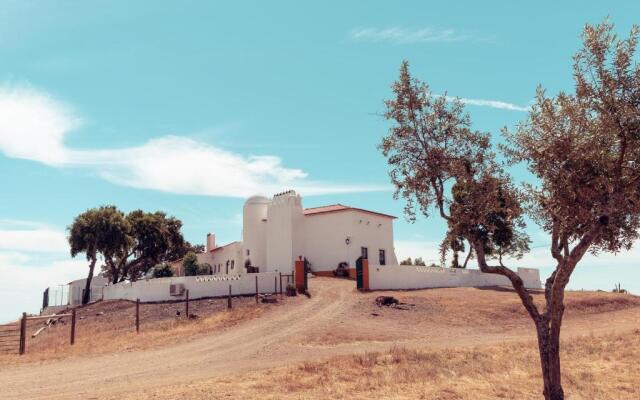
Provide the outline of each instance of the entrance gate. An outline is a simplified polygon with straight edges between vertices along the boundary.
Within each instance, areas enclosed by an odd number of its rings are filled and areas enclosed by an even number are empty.
[[[356,261],[356,273],[357,289],[361,291],[369,291],[369,272],[368,259],[360,257]]]

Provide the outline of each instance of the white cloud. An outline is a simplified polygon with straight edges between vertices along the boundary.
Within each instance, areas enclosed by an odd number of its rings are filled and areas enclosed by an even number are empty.
[[[350,38],[355,41],[376,42],[388,42],[398,44],[422,43],[437,42],[455,42],[469,40],[485,40],[485,39],[471,34],[457,31],[453,29],[445,29],[423,28],[413,29],[398,26],[386,28],[372,28],[370,27],[353,29],[350,33]]]
[[[27,86],[5,85],[0,88],[0,148],[8,157],[29,159],[52,165],[57,165],[65,163],[67,156],[63,141],[65,135],[79,125],[79,119],[73,115],[69,107],[45,93],[36,90]]]
[[[0,230],[0,250],[28,251],[33,252],[69,252],[69,246],[64,233],[62,232],[49,229],[37,229],[33,230]]]
[[[42,293],[47,287],[66,283],[86,276],[88,270],[86,261],[82,256],[75,259],[52,258],[41,255],[31,255],[24,252],[14,252],[0,251],[0,282],[4,283],[0,300],[0,323],[16,319],[22,312],[37,313],[42,305]]]
[[[464,104],[469,105],[479,106],[500,109],[526,112],[530,110],[530,107],[519,106],[511,103],[495,100],[477,99],[461,98],[456,98],[459,100]],[[445,97],[448,102],[451,102],[457,97],[447,96]]]
[[[267,194],[293,188],[307,195],[389,190],[389,186],[343,185],[311,180],[303,170],[285,167],[279,157],[270,155],[240,155],[189,138],[177,136],[166,136],[153,139],[137,147],[104,150],[94,149],[75,149],[65,146],[64,139],[75,128],[79,126],[79,120],[70,108],[44,93],[28,87],[0,86],[0,150],[9,157],[27,159],[50,165],[89,168],[102,178],[120,185],[175,193],[243,197],[258,193]]]

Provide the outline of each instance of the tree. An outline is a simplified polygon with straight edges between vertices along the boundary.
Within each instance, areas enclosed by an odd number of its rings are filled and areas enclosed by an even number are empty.
[[[551,235],[550,253],[557,263],[555,269],[545,283],[545,306],[542,311],[530,305],[530,313],[537,326],[546,399],[564,399],[560,371],[559,340],[564,310],[564,291],[576,266],[586,253],[617,252],[630,249],[637,238],[640,224],[640,67],[634,61],[638,38],[638,27],[634,25],[628,38],[620,40],[614,32],[612,24],[607,20],[596,26],[586,26],[583,32],[583,47],[574,57],[573,74],[575,82],[575,92],[571,94],[562,92],[554,97],[547,97],[543,88],[538,89],[535,103],[527,120],[519,125],[514,132],[504,131],[510,145],[505,149],[512,162],[526,162],[530,171],[538,178],[540,185],[528,187],[527,196],[532,217]]]
[[[538,179],[539,185],[528,184],[524,192],[517,191],[509,177],[496,162],[487,134],[470,130],[470,121],[459,101],[448,102],[445,96],[432,96],[426,85],[410,77],[407,63],[403,61],[399,80],[393,86],[395,99],[387,101],[386,117],[395,122],[380,146],[391,167],[391,179],[396,187],[396,197],[402,196],[407,202],[405,214],[414,221],[417,209],[427,216],[433,207],[448,224],[447,240],[462,239],[471,245],[480,271],[507,276],[536,327],[545,399],[564,399],[560,373],[559,340],[564,308],[564,291],[572,273],[585,253],[614,252],[631,248],[640,227],[640,97],[640,67],[631,64],[637,46],[638,28],[634,27],[628,39],[619,40],[613,32],[613,26],[606,21],[598,26],[586,26],[583,34],[584,46],[574,57],[575,94],[561,93],[549,99],[540,88],[527,121],[520,123],[514,132],[504,131],[509,143],[503,149],[511,163],[527,162],[529,169]],[[550,252],[558,264],[545,283],[544,308],[540,310],[518,275],[504,264],[504,256],[519,257],[529,249],[523,217],[525,207],[537,223],[551,234]]]
[[[426,266],[426,264],[421,257],[417,257],[414,261],[414,265],[417,266]]]
[[[410,257],[406,258],[407,259],[401,261],[400,264],[401,265],[413,265],[411,257]]]
[[[153,277],[156,278],[170,277],[174,276],[173,268],[172,268],[170,264],[166,262],[162,262],[154,267],[153,270]]]
[[[205,262],[201,264],[200,263],[198,271],[198,275],[211,275],[213,272],[213,268],[209,263]]]
[[[69,234],[68,240],[70,245],[71,256],[75,257],[78,253],[85,253],[89,264],[89,271],[82,300],[83,305],[90,301],[91,285],[95,266],[99,255],[106,259],[119,251],[127,242],[127,233],[129,228],[123,214],[114,206],[102,206],[98,208],[90,209],[77,216],[68,228]]]
[[[126,217],[129,228],[127,235],[128,239],[125,245],[120,247],[118,252],[109,257],[105,257],[105,273],[113,283],[121,282],[127,279],[134,281],[138,279],[157,264],[163,261],[178,261],[186,252],[187,247],[181,232],[182,222],[174,217],[167,217],[165,213],[160,211],[150,213],[139,210],[133,210]]]
[[[196,253],[192,252],[188,252],[183,259],[182,263],[185,276],[195,276],[199,274],[199,266],[197,257]]]

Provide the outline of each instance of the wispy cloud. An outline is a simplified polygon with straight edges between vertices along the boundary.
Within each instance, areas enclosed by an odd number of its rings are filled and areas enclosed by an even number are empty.
[[[530,111],[530,107],[521,106],[511,103],[495,100],[480,99],[460,98],[456,98],[466,105],[470,105],[500,109],[525,112]],[[449,96],[445,96],[446,100],[450,102],[455,100],[456,97]]]
[[[75,167],[88,168],[104,179],[119,185],[175,193],[238,197],[245,197],[256,193],[269,194],[287,189],[294,188],[307,195],[388,190],[388,186],[350,185],[338,184],[310,179],[304,170],[284,166],[280,158],[273,155],[244,155],[231,152],[187,137],[171,135],[154,138],[139,146],[116,149],[77,149],[67,146],[64,142],[66,136],[80,125],[81,121],[72,108],[46,93],[27,86],[5,85],[0,87],[0,151],[10,157],[31,160],[58,167]]]
[[[350,38],[355,41],[368,42],[385,42],[399,44],[425,43],[436,42],[457,42],[471,40],[486,40],[488,38],[466,32],[458,31],[454,29],[436,29],[427,27],[423,28],[408,28],[397,26],[396,27],[380,28],[367,27],[353,29],[350,33]]]

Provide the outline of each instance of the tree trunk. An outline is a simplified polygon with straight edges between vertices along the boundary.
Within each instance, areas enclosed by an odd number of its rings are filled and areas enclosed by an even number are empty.
[[[95,266],[96,262],[96,257],[92,257],[89,267],[89,273],[86,281],[85,288],[82,299],[82,303],[83,305],[89,303],[90,299],[91,291],[91,283],[93,276]]]
[[[543,392],[545,400],[564,400],[564,394],[561,382],[560,355],[559,329],[552,329],[547,321],[541,321],[536,323],[537,332],[542,373],[544,388]]]

